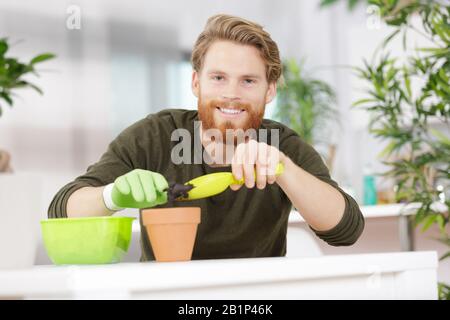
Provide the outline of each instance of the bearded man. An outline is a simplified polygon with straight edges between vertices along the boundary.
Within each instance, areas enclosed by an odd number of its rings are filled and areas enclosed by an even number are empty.
[[[192,259],[268,257],[286,256],[286,239],[289,215],[294,206],[317,236],[332,246],[346,246],[354,244],[364,229],[364,220],[356,201],[341,189],[331,177],[319,154],[291,129],[275,121],[264,119],[265,106],[275,98],[278,84],[282,83],[282,66],[277,45],[259,24],[238,17],[220,14],[209,18],[192,51],[192,91],[198,99],[198,110],[168,109],[150,115],[127,128],[114,139],[98,162],[88,167],[87,172],[66,185],[54,197],[48,212],[50,218],[98,216],[110,215],[124,208],[144,208],[172,206],[196,206],[201,208],[201,221],[198,228]],[[237,181],[244,178],[245,184],[235,184],[218,195],[189,202],[167,202],[168,182],[185,182],[202,175],[229,170]],[[141,231],[141,261],[155,260],[147,234]],[[183,163],[174,158],[173,148],[179,143],[187,144],[192,152],[183,155]],[[182,142],[172,138],[182,131],[186,133]],[[280,175],[274,174],[279,163],[285,169]],[[199,148],[194,147],[196,140],[201,142]],[[244,134],[249,131],[257,134]]]

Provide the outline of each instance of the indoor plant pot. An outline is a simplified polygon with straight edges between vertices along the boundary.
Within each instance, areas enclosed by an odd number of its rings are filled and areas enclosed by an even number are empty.
[[[155,257],[156,261],[166,262],[173,261],[186,261],[191,260],[193,250],[197,231],[198,224],[200,223],[201,211],[200,207],[178,207],[174,208],[168,208],[146,209],[142,210],[142,220],[147,232]]]

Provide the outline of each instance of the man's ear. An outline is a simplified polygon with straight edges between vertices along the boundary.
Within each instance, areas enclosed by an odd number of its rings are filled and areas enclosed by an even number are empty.
[[[269,85],[268,90],[266,94],[266,104],[269,104],[274,98],[276,96],[277,86],[276,82],[270,82]]]
[[[191,86],[193,94],[198,98],[199,96],[199,76],[197,71],[193,70],[192,77],[192,78]]]

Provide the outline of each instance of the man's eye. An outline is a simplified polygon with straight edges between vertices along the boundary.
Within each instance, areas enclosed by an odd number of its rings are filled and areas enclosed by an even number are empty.
[[[245,80],[246,84],[250,84],[254,83],[254,80],[250,79],[245,79],[244,82]]]
[[[223,76],[213,76],[214,81],[215,80],[219,80],[219,81],[223,79]]]

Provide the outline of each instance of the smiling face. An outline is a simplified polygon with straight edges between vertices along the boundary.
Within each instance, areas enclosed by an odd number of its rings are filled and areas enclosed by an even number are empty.
[[[266,66],[257,48],[228,41],[217,40],[211,44],[204,58],[201,70],[193,72],[192,81],[192,89],[194,94],[198,99],[198,107],[199,117],[202,122],[202,129],[210,129],[215,128],[220,130],[225,139],[225,129],[241,129],[246,130],[251,128],[258,129],[263,117],[266,104],[271,102],[276,93],[276,83],[268,83],[266,76]]]

